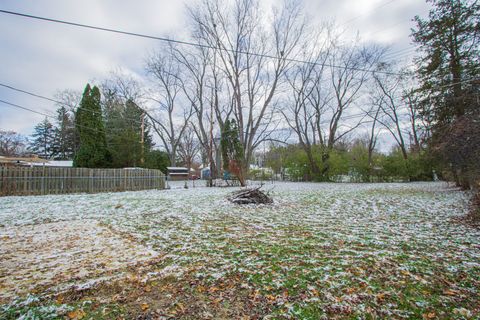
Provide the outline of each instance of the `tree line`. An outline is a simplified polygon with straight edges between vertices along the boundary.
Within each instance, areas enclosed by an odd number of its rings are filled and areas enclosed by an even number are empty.
[[[107,81],[101,88],[87,84],[82,95],[67,90],[58,95],[61,105],[57,110],[57,116],[52,124],[47,117],[35,126],[34,132],[26,146],[24,153],[33,153],[45,159],[54,160],[73,160],[74,167],[103,168],[143,167],[165,170],[169,163],[168,156],[165,152],[154,150],[150,122],[144,118],[144,111],[131,100],[121,95]]]
[[[479,4],[472,0],[426,0],[433,6],[427,18],[415,17],[411,37],[418,50],[413,67],[388,59],[388,50],[373,43],[362,42],[360,36],[349,40],[334,23],[313,24],[299,2],[287,0],[268,9],[258,0],[221,1],[217,0],[203,0],[188,7],[188,30],[192,43],[188,46],[171,42],[165,44],[147,57],[145,67],[148,85],[122,73],[115,73],[98,88],[90,88],[74,114],[69,110],[77,138],[73,148],[77,164],[114,166],[141,165],[148,162],[154,135],[172,165],[182,164],[191,167],[196,160],[217,172],[215,157],[220,152],[224,157],[223,169],[233,171],[240,177],[246,177],[259,147],[268,148],[271,154],[286,154],[293,164],[302,164],[302,175],[310,180],[331,181],[346,166],[359,172],[368,180],[374,176],[390,174],[412,180],[433,178],[433,171],[465,188],[474,186],[479,176],[479,72]],[[388,157],[378,152],[380,139],[387,137],[396,144]],[[71,155],[72,148],[57,146],[48,150],[61,157]],[[52,131],[53,136],[67,134],[57,122]],[[101,105],[94,114],[85,111],[92,102]],[[96,127],[96,136],[88,137],[90,130],[82,127]],[[79,147],[77,139],[83,136],[88,143]],[[88,154],[94,151],[102,155],[97,159]],[[141,136],[141,122],[148,134]],[[42,144],[42,135],[37,135],[34,140]],[[101,114],[102,122],[91,117]],[[60,111],[58,117],[67,122]]]

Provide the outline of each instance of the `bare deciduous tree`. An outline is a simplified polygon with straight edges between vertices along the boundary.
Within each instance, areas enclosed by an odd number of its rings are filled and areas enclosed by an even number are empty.
[[[378,122],[389,132],[396,142],[402,153],[404,160],[408,159],[407,145],[404,138],[405,131],[403,127],[406,110],[402,97],[402,81],[404,81],[404,75],[391,75],[374,73],[375,84],[374,103],[381,109],[382,113],[380,117],[378,117]],[[385,66],[381,66],[381,70],[385,70]]]
[[[26,144],[26,138],[23,136],[13,131],[6,131],[0,130],[0,155],[9,157],[14,156],[19,156],[24,152]]]
[[[381,109],[381,108],[377,107],[373,113],[372,111],[371,119],[372,117],[371,126],[369,131],[368,146],[368,163],[371,170],[373,166],[373,154],[377,145],[378,137],[382,130],[378,128],[378,121]]]
[[[200,148],[200,144],[192,125],[190,124],[186,129],[184,133],[181,138],[178,150],[178,154],[184,166],[188,167],[189,173],[192,165],[199,152]]]
[[[232,99],[233,114],[238,126],[240,141],[244,149],[244,160],[241,167],[246,170],[251,159],[255,148],[268,138],[272,131],[268,129],[275,125],[276,105],[274,98],[279,86],[283,79],[284,72],[289,66],[291,62],[290,58],[296,56],[297,48],[305,26],[299,4],[286,1],[282,9],[274,11],[271,19],[261,14],[259,2],[254,0],[242,0],[234,1],[232,5],[224,3],[218,0],[204,0],[201,5],[190,10],[192,17],[197,25],[201,26],[203,40],[211,46],[217,48],[214,53],[219,65],[227,80]]]
[[[298,137],[300,144],[306,153],[310,166],[311,172],[319,178],[328,178],[329,167],[328,163],[329,155],[335,145],[363,123],[366,113],[357,121],[351,121],[354,117],[348,118],[347,112],[351,110],[361,96],[371,73],[370,69],[377,63],[383,51],[380,47],[360,47],[356,42],[352,45],[338,45],[336,39],[328,38],[328,46],[323,45],[318,53],[313,53],[312,47],[305,49],[304,59],[308,63],[298,64],[289,71],[289,83],[292,90],[291,98],[284,114],[285,120]],[[318,145],[322,153],[321,159],[313,159],[313,145]]]
[[[121,99],[124,103],[128,100],[132,101],[140,108],[144,102],[146,94],[143,86],[132,76],[127,74],[121,69],[116,70],[111,72],[109,77],[103,81],[101,87],[104,95],[109,95],[117,97]]]
[[[321,121],[324,109],[329,100],[329,94],[325,90],[324,79],[325,63],[328,56],[328,40],[324,43],[316,45],[311,44],[317,42],[319,37],[317,35],[305,42],[302,57],[307,63],[296,64],[287,74],[288,83],[291,89],[290,99],[286,98],[286,106],[282,113],[287,124],[296,135],[300,145],[306,153],[312,173],[317,177],[320,173],[320,168],[317,161],[314,157],[313,147],[317,144],[321,146],[324,142],[321,126]]]
[[[161,52],[160,51],[151,57],[147,64],[147,70],[152,75],[155,82],[155,91],[150,98],[158,104],[158,109],[146,112],[147,115],[151,121],[154,129],[160,138],[165,149],[168,154],[171,165],[176,165],[178,148],[189,121],[192,115],[192,108],[179,100],[182,89],[182,82],[180,78],[180,66],[173,56],[172,47],[168,47]]]
[[[364,87],[367,83],[373,69],[380,59],[385,50],[375,46],[361,47],[358,43],[358,38],[355,43],[346,45],[335,45],[329,58],[331,83],[334,96],[333,102],[330,106],[331,117],[329,123],[328,137],[326,140],[327,149],[331,149],[336,142],[360,126],[364,118],[350,125],[341,122],[346,113],[353,107],[361,94]]]
[[[61,90],[63,91],[58,91],[55,95],[55,99],[59,102],[56,104],[60,107],[65,107],[69,112],[73,114],[77,108],[81,100],[82,96],[82,92],[71,90]]]
[[[405,90],[403,94],[403,99],[405,102],[408,111],[411,128],[410,137],[411,143],[411,149],[417,152],[422,149],[422,140],[425,141],[428,139],[428,131],[426,127],[420,128],[421,126],[418,120],[420,119],[419,108],[419,98],[416,94],[414,90]]]

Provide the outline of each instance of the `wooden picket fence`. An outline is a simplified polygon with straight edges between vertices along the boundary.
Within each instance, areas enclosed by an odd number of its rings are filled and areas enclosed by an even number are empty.
[[[91,193],[125,191],[155,189],[165,189],[165,176],[160,170],[146,169],[100,169],[78,168],[33,167],[0,167],[0,196],[13,195],[33,195],[56,194],[79,193]]]

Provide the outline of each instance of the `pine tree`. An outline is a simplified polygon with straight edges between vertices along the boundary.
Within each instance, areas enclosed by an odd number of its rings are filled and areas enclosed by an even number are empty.
[[[75,119],[75,129],[78,135],[79,143],[79,148],[74,157],[73,163],[75,167],[85,167],[90,168],[109,167],[111,164],[111,156],[107,149],[104,125],[101,109],[100,90],[95,86],[91,88],[88,83],[83,94],[79,107],[76,112]]]
[[[107,144],[112,155],[113,162],[112,163],[113,167],[134,167],[142,165],[142,161],[148,153],[153,145],[153,141],[150,131],[150,126],[146,118],[144,122],[144,142],[142,147],[141,138],[142,133],[141,122],[143,112],[131,99],[125,102],[113,95],[109,97],[105,103],[106,117],[106,128]]]
[[[430,150],[451,173],[458,186],[468,188],[475,185],[475,180],[480,180],[480,167],[477,144],[480,134],[478,126],[480,119],[480,82],[478,78],[480,71],[480,2],[472,0],[426,0],[434,5],[427,20],[415,17],[417,26],[412,35],[414,42],[418,44],[423,54],[416,60],[419,67],[417,71],[421,86],[417,91],[423,98],[420,104],[421,117],[428,123],[432,123],[431,136],[429,143]]]
[[[221,143],[221,147],[223,164],[224,170],[227,170],[236,175],[239,180],[241,185],[245,187],[245,171],[243,162],[244,156],[243,147],[239,140],[238,133],[238,128],[236,123],[234,119],[230,120],[227,119],[224,124],[222,132]]]
[[[72,160],[75,149],[75,129],[74,124],[70,115],[67,109],[62,105],[57,111],[57,123],[54,130],[55,138],[55,143],[53,148],[55,159],[62,160]]]
[[[419,78],[421,82],[420,92],[425,96],[424,104],[424,116],[429,116],[440,126],[450,123],[456,118],[460,117],[471,110],[476,101],[472,92],[478,91],[478,75],[480,71],[480,48],[479,44],[480,38],[480,5],[478,1],[466,0],[426,0],[433,4],[433,8],[429,13],[429,17],[426,21],[417,16],[415,17],[416,27],[412,32],[412,36],[415,43],[420,46],[422,54],[417,60]],[[477,78],[476,82],[471,80]]]
[[[30,149],[36,154],[40,157],[44,159],[51,159],[54,154],[54,150],[55,138],[53,126],[46,117],[44,120],[35,126],[34,130],[34,134],[32,135],[33,141],[31,142]]]

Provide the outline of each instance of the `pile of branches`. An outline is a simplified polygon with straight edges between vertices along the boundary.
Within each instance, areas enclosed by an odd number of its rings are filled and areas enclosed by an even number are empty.
[[[257,188],[251,189],[244,189],[234,192],[226,198],[230,201],[235,204],[273,204],[273,199],[269,195],[259,190],[261,187]]]

